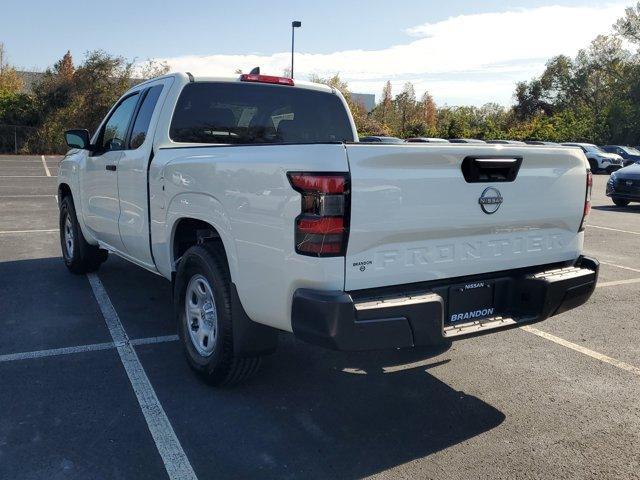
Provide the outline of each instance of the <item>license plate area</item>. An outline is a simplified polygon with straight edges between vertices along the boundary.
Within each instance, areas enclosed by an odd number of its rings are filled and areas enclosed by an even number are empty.
[[[494,316],[498,314],[495,307],[495,300],[494,296],[495,286],[495,281],[478,281],[455,285],[450,287],[449,286],[448,299],[447,317],[444,324],[453,325],[478,320],[485,318]]]

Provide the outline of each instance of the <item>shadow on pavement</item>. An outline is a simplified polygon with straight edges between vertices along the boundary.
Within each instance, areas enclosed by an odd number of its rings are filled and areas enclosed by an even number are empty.
[[[361,478],[426,456],[479,435],[499,425],[505,418],[502,413],[478,398],[453,389],[428,372],[449,360],[446,355],[447,348],[348,353],[328,351],[297,341],[291,334],[281,334],[278,352],[266,359],[261,372],[250,382],[233,388],[217,389],[206,385],[188,368],[179,343],[152,345],[137,347],[141,360],[186,452],[199,475],[227,478]],[[169,284],[159,277],[115,258],[110,258],[100,271],[100,276],[130,337],[175,333]]]
[[[603,211],[627,212],[630,213],[640,213],[640,204],[631,204],[625,207],[620,207],[613,205],[604,205],[592,206],[593,209]]]
[[[139,354],[160,399],[197,473],[205,477],[213,472],[221,478],[362,478],[419,459],[477,436],[500,425],[505,418],[504,414],[482,400],[452,388],[428,372],[449,359],[433,360],[434,351],[416,350],[363,353],[345,353],[326,351],[295,341],[291,335],[282,335],[279,350],[266,361],[263,369],[254,380],[234,388],[216,389],[205,384],[189,370],[178,343],[140,347]],[[408,364],[418,364],[413,368],[404,368]]]

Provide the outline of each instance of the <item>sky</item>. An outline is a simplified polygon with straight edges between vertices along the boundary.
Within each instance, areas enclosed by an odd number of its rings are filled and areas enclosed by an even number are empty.
[[[312,73],[328,77],[338,72],[355,92],[380,94],[384,83],[389,79],[396,94],[407,80],[413,82],[418,96],[428,90],[440,105],[480,105],[489,102],[511,105],[515,83],[541,74],[548,58],[559,54],[574,55],[599,34],[609,32],[613,23],[633,1],[552,0],[488,1],[459,0],[437,1],[400,0],[392,1],[329,0],[317,1],[242,1],[190,0],[181,2],[110,0],[108,10],[85,0],[67,0],[63,2],[3,0],[0,34],[11,63],[21,69],[44,70],[70,49],[77,63],[89,50],[100,49],[140,62],[149,59],[165,59],[173,70],[189,71],[196,75],[233,75],[236,69],[247,71],[258,65],[263,73],[280,75],[290,62],[291,20],[301,20],[302,27],[296,30],[295,77],[304,80]]]

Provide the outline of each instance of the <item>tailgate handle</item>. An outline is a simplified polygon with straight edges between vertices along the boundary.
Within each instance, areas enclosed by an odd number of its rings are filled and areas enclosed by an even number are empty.
[[[471,183],[502,182],[513,182],[516,178],[523,158],[519,156],[468,156],[462,161],[461,169],[466,182]]]

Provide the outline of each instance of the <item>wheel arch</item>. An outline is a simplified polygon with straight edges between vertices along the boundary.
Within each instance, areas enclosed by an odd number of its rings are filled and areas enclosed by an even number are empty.
[[[175,271],[180,259],[189,248],[195,245],[207,242],[219,242],[222,249],[232,281],[233,281],[235,271],[233,257],[233,248],[230,244],[228,236],[221,232],[219,226],[208,220],[193,216],[184,216],[176,219],[171,228],[170,255],[173,273]]]

